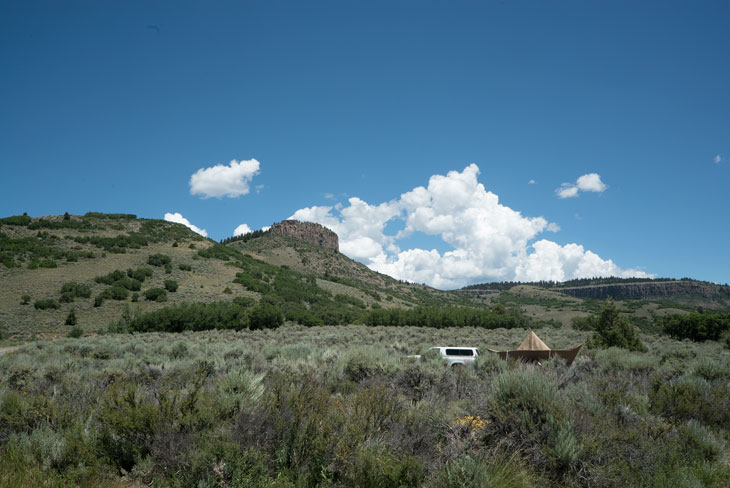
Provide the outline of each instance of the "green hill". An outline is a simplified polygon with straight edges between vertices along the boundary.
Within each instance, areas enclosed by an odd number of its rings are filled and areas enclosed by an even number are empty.
[[[235,241],[225,245],[201,237],[180,224],[122,214],[87,213],[81,216],[72,215],[35,218],[21,215],[0,220],[0,324],[7,335],[19,337],[65,335],[69,328],[64,322],[73,308],[79,326],[89,332],[104,329],[124,313],[141,314],[181,303],[208,303],[238,299],[243,303],[258,302],[264,297],[284,310],[289,320],[311,323],[347,323],[358,320],[366,311],[381,308],[460,304],[471,304],[471,299],[424,286],[405,283],[375,272],[337,252],[296,239],[269,233],[257,233],[249,242]],[[150,289],[166,289],[164,301],[146,299]]]

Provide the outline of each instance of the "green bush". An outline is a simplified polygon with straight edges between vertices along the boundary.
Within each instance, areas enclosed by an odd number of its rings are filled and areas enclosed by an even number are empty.
[[[347,295],[338,294],[333,298],[338,302],[354,306],[358,308],[365,309],[367,305],[363,301],[355,297]]]
[[[647,350],[645,345],[641,341],[637,331],[628,319],[620,314],[613,301],[609,299],[605,303],[603,309],[594,324],[596,331],[586,344],[590,348],[599,348],[618,347],[634,351],[644,352]]]
[[[365,324],[376,326],[407,326],[443,328],[450,327],[477,327],[490,329],[501,328],[513,328],[523,326],[525,319],[514,313],[464,307],[437,307],[417,307],[410,309],[402,309],[396,308],[371,310],[365,317]]]
[[[219,244],[215,244],[207,249],[200,249],[197,254],[201,257],[209,259],[217,259],[225,261],[232,259],[236,260],[241,258],[242,254],[237,250],[227,246]],[[190,248],[194,250],[194,247]]]
[[[687,421],[694,419],[710,426],[717,426],[726,429],[730,428],[730,404],[725,387],[722,383],[718,384],[709,383],[704,378],[694,377],[682,377],[673,381],[665,381],[658,377],[653,380],[648,396],[649,398],[650,411],[669,419]]]
[[[94,300],[94,304],[93,306],[97,308],[101,306],[103,304],[104,298],[104,294],[102,291],[102,293],[96,296]]]
[[[250,307],[256,304],[256,300],[250,297],[235,297],[232,302],[242,307]]]
[[[106,275],[96,277],[95,282],[102,284],[113,285],[114,283],[127,277],[127,273],[121,270],[116,270],[111,272]]]
[[[126,289],[130,291],[140,291],[142,284],[141,282],[133,278],[123,278],[113,283],[113,287],[121,287]]]
[[[173,359],[180,359],[185,357],[188,355],[189,349],[187,342],[181,341],[177,341],[172,347],[170,351],[170,357]]]
[[[143,294],[146,300],[158,302],[163,302],[167,301],[167,293],[165,289],[159,288],[153,288],[146,290]]]
[[[34,305],[35,309],[41,310],[54,309],[59,309],[60,307],[59,303],[52,299],[43,299],[39,300],[35,300]]]
[[[422,486],[424,479],[423,466],[419,459],[411,455],[404,455],[400,458],[386,449],[381,447],[374,446],[361,448],[354,454],[352,464],[347,471],[343,481],[345,485],[360,488],[393,487],[405,488]]]
[[[673,314],[664,316],[661,321],[663,331],[672,337],[680,340],[687,339],[698,342],[709,340],[718,340],[724,332],[730,330],[730,314],[707,314],[694,312],[688,315]]]
[[[31,218],[26,213],[21,216],[13,216],[0,219],[0,225],[23,226],[27,226],[31,223]]]
[[[680,433],[684,450],[692,459],[699,461],[709,461],[713,462],[719,460],[725,451],[725,443],[711,431],[696,420],[690,420],[685,425],[680,428]]]
[[[176,292],[178,288],[178,284],[177,281],[173,280],[165,280],[164,283],[164,288],[169,292]]]
[[[77,327],[72,328],[68,335],[69,338],[78,338],[82,337],[83,333],[83,329],[79,328],[81,327],[75,326]]]
[[[435,485],[440,488],[476,488],[489,487],[512,488],[539,486],[539,484],[534,478],[516,455],[509,457],[502,455],[494,457],[488,457],[483,455],[474,457],[467,454],[449,460],[443,470]]]
[[[182,263],[180,264],[179,265],[179,269],[183,271],[192,271],[192,267],[191,266],[187,264]]]
[[[74,302],[75,298],[73,294],[71,293],[62,293],[59,299],[60,303],[70,303]]]
[[[171,263],[171,259],[169,256],[162,254],[153,254],[148,257],[147,264],[159,267],[164,266]]]
[[[129,290],[126,288],[117,284],[115,284],[103,292],[106,298],[110,298],[114,300],[126,300],[129,294]]]
[[[43,268],[56,268],[57,264],[55,260],[53,259],[44,259],[46,260],[42,260],[37,263],[37,266]]]
[[[283,324],[284,318],[281,309],[272,304],[267,303],[262,301],[251,310],[249,329],[277,328]]]
[[[145,398],[142,391],[132,386],[124,387],[111,387],[104,396],[99,414],[101,425],[99,444],[102,452],[108,457],[109,461],[119,468],[129,471],[139,462],[146,458],[150,454],[154,437],[162,422],[160,418],[160,408],[151,401]]]
[[[68,282],[61,286],[61,294],[69,294],[73,297],[90,298],[91,294],[91,287],[88,285],[82,284],[75,282]]]
[[[70,325],[72,326],[77,324],[77,319],[75,311],[76,310],[72,308],[67,316],[65,321],[65,325]]]
[[[597,317],[594,315],[590,315],[585,317],[575,317],[571,318],[571,325],[573,329],[584,331],[595,331],[597,328]]]
[[[249,324],[247,309],[234,303],[226,302],[215,302],[206,304],[200,303],[175,305],[139,315],[129,322],[128,329],[135,332],[149,332],[153,331],[176,332],[218,329],[234,329],[238,330],[247,328]]]
[[[33,298],[29,295],[27,294],[23,294],[21,298],[21,305],[26,305],[30,303],[30,300]]]
[[[74,241],[80,244],[90,244],[102,249],[107,252],[118,254],[126,253],[126,249],[138,249],[149,245],[149,238],[139,233],[130,233],[125,235],[118,235],[115,237],[102,237],[98,236],[88,237],[75,237]]]
[[[264,394],[265,388],[263,382],[264,374],[256,374],[245,368],[239,368],[231,371],[216,382],[216,397],[223,412],[232,417],[239,413],[243,408],[251,408],[257,405]]]
[[[584,448],[574,434],[569,414],[564,410],[565,401],[558,392],[556,385],[546,379],[540,370],[508,370],[497,376],[492,383],[489,401],[490,410],[495,423],[500,427],[501,436],[521,445],[527,445],[539,451],[543,461],[559,472],[566,471],[578,461]]]
[[[146,278],[153,276],[153,270],[150,268],[139,268],[135,270],[131,269],[127,269],[127,277],[131,278],[140,282],[144,282]]]

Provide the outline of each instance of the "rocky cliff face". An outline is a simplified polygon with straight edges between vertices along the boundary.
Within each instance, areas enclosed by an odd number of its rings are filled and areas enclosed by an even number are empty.
[[[668,281],[664,282],[633,283],[600,285],[566,288],[554,288],[554,291],[582,298],[604,299],[609,297],[615,299],[648,299],[692,294],[708,298],[721,298],[728,293],[724,288],[710,283],[691,281]]]
[[[291,237],[297,238],[330,249],[339,250],[339,242],[337,234],[321,225],[316,223],[293,220],[285,220],[272,226],[270,230],[272,232]]]

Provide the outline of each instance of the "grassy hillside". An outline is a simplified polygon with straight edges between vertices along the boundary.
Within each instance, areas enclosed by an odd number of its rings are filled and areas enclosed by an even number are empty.
[[[246,242],[233,242],[229,246],[275,266],[286,266],[299,272],[313,274],[318,277],[318,284],[335,292],[351,294],[372,303],[377,302],[383,307],[427,305],[466,304],[473,304],[469,298],[459,296],[422,285],[408,283],[396,280],[386,275],[376,272],[338,252],[300,240],[276,234],[267,233],[260,238],[250,240]]]
[[[140,314],[182,303],[230,302],[237,298],[258,301],[265,296],[297,317],[310,312],[325,317],[325,322],[338,320],[351,321],[370,309],[430,305],[469,304],[471,299],[423,286],[404,283],[374,272],[339,253],[295,239],[266,234],[246,243],[234,242],[225,246],[201,237],[182,225],[159,220],[139,219],[133,215],[88,213],[82,216],[71,215],[36,218],[21,216],[0,219],[0,322],[6,336],[22,339],[33,334],[39,337],[65,335],[71,328],[64,323],[73,309],[79,327],[88,333],[103,329],[126,313]],[[151,289],[164,289],[167,282],[175,282],[176,291],[166,291],[165,301],[147,300],[144,294]],[[88,291],[73,297],[61,290],[78,285]],[[149,264],[152,256],[163,256],[156,264]]]

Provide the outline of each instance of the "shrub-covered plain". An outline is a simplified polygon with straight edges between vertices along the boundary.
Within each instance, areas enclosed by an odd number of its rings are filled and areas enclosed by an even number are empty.
[[[116,334],[32,342],[0,359],[0,486],[126,485],[171,486],[368,486],[480,487],[485,486],[728,486],[730,479],[728,464],[730,353],[720,342],[680,342],[665,336],[641,336],[648,352],[632,352],[616,348],[584,351],[570,369],[558,360],[539,365],[507,363],[487,353],[486,348],[513,348],[528,334],[526,329],[436,328],[361,326],[286,327],[177,333]],[[433,345],[479,346],[483,354],[472,367],[450,369],[438,357],[406,358]],[[545,328],[539,333],[548,345],[561,349],[585,342],[592,332]]]

